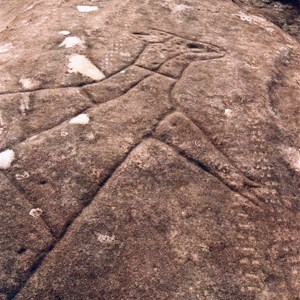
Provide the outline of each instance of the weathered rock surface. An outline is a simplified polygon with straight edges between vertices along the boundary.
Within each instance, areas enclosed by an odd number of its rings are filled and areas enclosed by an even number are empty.
[[[256,0],[232,0],[237,4],[247,11],[252,12],[256,14],[260,14],[264,16],[269,20],[273,22],[280,27],[285,31],[294,36],[300,41],[300,4],[299,0],[264,0],[260,1]]]
[[[3,138],[1,139],[0,148],[4,148],[33,136],[38,133],[51,128],[61,122],[73,115],[78,114],[91,106],[91,100],[80,93],[80,90],[71,88],[69,89],[56,89],[50,92],[47,90],[43,90],[34,92],[10,94],[0,96],[0,111],[2,123],[2,127],[1,129]]]
[[[0,22],[0,180],[1,231],[0,246],[0,299],[207,299],[300,300],[300,100],[300,53],[297,6],[275,1],[148,0],[138,1],[18,1],[1,3]]]
[[[13,186],[1,173],[0,175],[1,184],[0,187],[1,202],[0,200],[0,227],[1,231],[0,242],[1,249],[0,256],[0,293],[7,293],[15,289],[21,281],[25,280],[34,264],[47,250],[51,244],[52,238],[50,233],[43,221],[41,217],[37,217],[32,216],[33,208],[24,197]]]
[[[130,149],[140,142],[143,137],[150,133],[158,122],[170,109],[169,94],[173,81],[160,75],[154,75],[141,83],[124,96],[97,107],[87,110],[86,114],[90,120],[88,124],[73,124],[68,121],[33,138],[20,144],[15,147],[18,158],[12,165],[10,176],[12,180],[20,173],[25,172],[29,174],[28,178],[19,180],[18,185],[32,200],[35,205],[42,208],[45,213],[45,218],[55,232],[59,235],[64,227],[93,197],[104,181],[118,164],[120,164]]]

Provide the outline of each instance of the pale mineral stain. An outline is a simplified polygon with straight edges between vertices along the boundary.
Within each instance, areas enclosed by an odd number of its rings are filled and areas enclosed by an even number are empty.
[[[96,11],[99,9],[97,8],[99,7],[95,6],[79,5],[76,7],[79,12],[91,12]]]
[[[233,113],[231,109],[225,109],[225,111],[224,112],[227,117],[228,117],[232,116],[232,112]]]
[[[10,44],[6,44],[0,45],[0,54],[3,53],[7,52],[14,47],[12,45],[10,42]]]
[[[43,213],[42,209],[38,208],[34,208],[36,209],[31,209],[29,213],[29,215],[35,218],[39,218],[42,214]]]
[[[120,52],[120,56],[125,57],[131,57],[131,54],[128,52]]]
[[[179,5],[175,5],[172,10],[172,13],[176,14],[176,13],[185,11],[186,10],[191,9],[191,7],[185,4],[177,4]]]
[[[27,78],[24,78],[20,79],[19,83],[21,83],[22,87],[26,89],[27,89],[31,88],[33,84],[31,80],[32,79]]]
[[[9,149],[6,150],[0,153],[0,169],[6,169],[10,168],[11,165],[15,158],[15,154],[13,150]]]
[[[22,115],[26,115],[26,110],[27,112],[30,108],[30,98],[27,96],[26,96],[20,100],[20,108]]]
[[[250,24],[255,24],[263,26],[263,28],[268,30],[269,33],[271,28],[272,29],[274,29],[270,26],[272,26],[272,23],[271,23],[264,18],[262,18],[262,17],[249,14],[247,14],[243,12],[239,12],[238,14],[234,14],[234,16],[239,17],[241,21],[247,22]]]
[[[33,89],[37,87],[39,83],[39,82],[33,79],[29,78],[21,78],[19,81],[19,82],[25,90],[26,89]]]
[[[71,37],[66,37],[63,42],[58,46],[61,47],[65,46],[65,48],[70,48],[76,46],[81,46],[81,48],[84,44],[81,40],[81,39],[75,36],[69,36]]]
[[[92,79],[97,81],[101,80],[105,78],[105,76],[88,58],[83,55],[76,54],[69,56],[69,62],[68,66],[70,74],[71,73],[79,73]]]
[[[30,137],[27,139],[31,141],[32,140],[34,140],[38,138],[38,135],[34,135]]]
[[[2,112],[0,109],[0,134],[2,134],[4,130],[4,122],[2,114]]]
[[[64,131],[62,131],[61,134],[62,137],[68,136],[68,132]]]
[[[95,135],[92,133],[88,133],[86,136],[87,140],[91,141],[95,139]]]
[[[57,32],[61,35],[64,35],[65,36],[70,34],[70,31],[62,30],[64,31]]]
[[[299,158],[296,164],[296,169],[300,171],[300,158]]]
[[[84,125],[88,124],[90,120],[87,114],[81,114],[73,118],[68,122],[71,124],[79,124]]]
[[[298,172],[300,172],[300,150],[297,149],[293,147],[286,147],[288,148],[283,148],[282,150],[284,158],[292,168],[293,168]]]

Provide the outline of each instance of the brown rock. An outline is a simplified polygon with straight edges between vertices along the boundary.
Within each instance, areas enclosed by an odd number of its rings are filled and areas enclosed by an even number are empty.
[[[120,164],[130,149],[140,141],[145,135],[150,134],[155,125],[170,109],[168,91],[174,82],[162,76],[156,75],[149,78],[122,97],[86,111],[86,115],[90,118],[89,124],[72,124],[66,122],[59,126],[43,133],[15,147],[18,158],[14,162],[10,176],[14,179],[17,174],[25,171],[29,174],[28,178],[18,181],[19,186],[29,195],[35,205],[42,208],[46,219],[57,234],[61,233],[63,227],[72,220],[85,204],[89,202],[115,167]],[[157,82],[165,82],[160,87]]]
[[[1,231],[0,242],[0,299],[6,299],[1,297],[1,293],[7,294],[13,292],[21,282],[25,280],[31,269],[42,255],[46,252],[52,241],[51,235],[41,218],[34,218],[29,214],[33,208],[23,196],[18,192],[4,175],[0,174],[0,227]]]
[[[44,220],[57,237],[48,249],[46,241],[20,268],[12,252],[6,252],[6,243],[14,250],[24,230],[15,228],[20,221],[17,215],[8,220],[4,244],[0,246],[3,256],[4,276],[0,275],[0,294],[12,299],[122,299],[295,300],[299,298],[300,233],[299,211],[300,154],[299,83],[300,74],[297,7],[286,2],[245,0],[230,1],[193,0],[93,1],[89,4],[76,1],[28,1],[14,0],[2,5],[0,15],[0,146],[0,163],[4,173],[11,181],[3,185],[11,201],[27,199],[31,220]],[[80,12],[76,5],[90,5],[91,12]],[[10,166],[12,150],[16,153],[15,159]]]
[[[269,245],[274,233],[273,215],[259,210],[248,201],[235,194],[216,179],[179,157],[172,149],[156,141],[149,140],[136,148],[99,193],[93,202],[74,223],[70,228],[64,239],[47,258],[42,266],[15,299],[27,299],[29,294],[34,299],[50,299],[56,297],[63,299],[83,298],[88,299],[185,299],[203,299],[208,296],[218,299],[255,299],[255,295],[264,299],[265,288],[271,288],[271,294],[289,293],[287,285],[278,284],[284,275],[280,269],[276,272],[267,256],[275,258]],[[276,250],[276,242],[272,247]],[[59,277],[54,276],[59,273]]]
[[[107,80],[84,87],[83,90],[89,94],[95,103],[101,103],[120,97],[145,78],[152,74],[151,72],[145,69],[140,68],[133,66],[118,73]]]
[[[88,108],[91,104],[88,98],[81,94],[78,89],[70,88],[63,89],[43,90],[34,92],[11,94],[0,96],[0,107],[1,127],[0,127],[2,138],[0,142],[0,148],[4,148],[10,145],[30,137],[40,132],[51,128],[56,125]]]

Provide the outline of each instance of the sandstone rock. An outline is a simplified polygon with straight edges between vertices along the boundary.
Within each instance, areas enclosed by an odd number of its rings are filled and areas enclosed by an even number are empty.
[[[11,168],[10,175],[13,181],[19,173],[27,172],[29,177],[16,182],[33,201],[34,205],[41,208],[47,221],[59,236],[63,229],[92,198],[116,166],[120,164],[130,149],[140,141],[145,135],[150,134],[154,127],[170,108],[168,92],[173,81],[162,76],[156,75],[149,78],[122,97],[102,105],[85,111],[90,120],[87,124],[74,124],[70,122],[66,122],[35,137],[18,145],[14,148],[18,156]],[[160,82],[164,83],[161,87]]]
[[[18,192],[4,175],[0,173],[0,227],[1,231],[0,242],[0,298],[4,299],[1,294],[13,293],[15,289],[19,286],[20,282],[24,281],[36,263],[46,252],[52,241],[52,236],[41,218],[33,219],[30,215],[31,206],[21,193]]]
[[[108,79],[102,82],[97,83],[89,85],[82,89],[90,95],[94,102],[98,103],[102,103],[116,98],[122,95],[128,91],[134,86],[147,77],[152,73],[145,69],[139,68],[134,66],[125,69]]]
[[[14,144],[33,136],[62,122],[71,116],[75,115],[91,106],[90,100],[86,97],[77,89],[64,89],[44,90],[26,93],[9,94],[0,96],[1,137],[0,148],[4,148],[11,144]]]
[[[0,276],[0,298],[19,299],[165,299],[295,300],[299,298],[300,231],[299,214],[300,150],[300,81],[298,7],[290,2],[242,0],[232,1],[191,0],[93,1],[87,4],[76,1],[15,1],[2,4],[0,15],[0,153],[4,153],[0,181],[11,204],[2,211],[16,211],[15,215],[0,222],[5,235],[0,251],[3,255],[3,271]],[[14,251],[19,247],[22,234],[33,253],[20,264]],[[26,239],[25,226],[34,226],[42,238]],[[52,242],[45,223],[56,237]],[[23,212],[25,206],[29,224]],[[34,248],[37,239],[40,245]]]
[[[300,4],[299,0],[278,1],[274,0],[271,1],[267,0],[262,1],[250,0],[232,0],[237,4],[247,11],[251,11],[256,14],[260,14],[264,16],[279,26],[285,31],[294,36],[299,40],[300,38],[299,30],[300,28],[300,17],[299,19]]]
[[[275,260],[277,244],[269,245],[280,225],[272,223],[276,215],[265,211],[260,212],[257,208],[225,187],[222,183],[177,155],[172,149],[156,141],[149,140],[136,148],[98,194],[92,203],[72,225],[64,240],[47,258],[44,263],[16,299],[26,299],[27,295],[32,295],[33,299],[50,299],[56,297],[64,299],[84,298],[119,299],[174,299],[214,297],[218,299],[254,299],[254,294],[261,298],[265,289],[271,288],[274,295],[284,292],[289,294],[288,287],[281,284],[279,278],[285,277],[281,270],[272,268],[272,260],[266,260],[266,252]],[[274,278],[268,283],[268,277]],[[54,276],[59,273],[59,277]]]

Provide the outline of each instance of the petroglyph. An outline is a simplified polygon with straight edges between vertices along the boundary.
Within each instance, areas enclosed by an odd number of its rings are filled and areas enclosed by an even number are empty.
[[[189,40],[181,37],[175,36],[170,33],[162,32],[163,36],[159,30],[153,30],[148,33],[138,33],[132,34],[137,38],[143,41],[146,45],[145,49],[141,54],[135,63],[135,65],[154,71],[156,71],[161,74],[175,78],[179,78],[183,72],[192,62],[219,58],[223,57],[225,54],[225,50],[220,47],[213,45],[196,41]],[[165,40],[160,41],[161,37]]]
[[[58,23],[52,20],[56,14],[47,14],[53,7],[40,5],[46,13],[42,21],[33,7],[17,18],[13,30],[24,30],[29,38],[33,29],[31,19],[39,24],[48,19],[51,23],[43,33],[36,32],[35,64],[25,68],[27,56],[20,56],[20,65],[8,80],[0,99],[0,182],[9,181],[30,203],[22,212],[22,224],[41,222],[54,237],[54,241],[40,247],[36,246],[42,238],[35,232],[28,235],[34,242],[25,244],[26,239],[18,238],[9,251],[13,252],[13,261],[25,270],[13,283],[0,290],[0,299],[4,291],[9,300],[35,297],[43,299],[96,298],[215,299],[273,299],[276,292],[281,300],[297,294],[300,264],[297,213],[297,195],[296,190],[299,167],[299,152],[294,140],[295,134],[286,135],[272,123],[275,117],[281,118],[275,98],[272,118],[264,108],[270,92],[270,80],[278,56],[284,56],[285,35],[276,36],[280,30],[261,17],[241,12],[231,3],[223,14],[219,3],[183,4],[157,2],[141,1],[134,7],[134,1],[103,1],[88,5],[70,0],[58,4],[64,10]],[[0,50],[4,61],[11,53],[23,53],[12,42],[13,48],[1,43]],[[13,220],[15,211],[4,206],[5,220]],[[3,205],[9,204],[13,197],[5,190]],[[245,148],[253,149],[250,160],[245,157]],[[49,69],[49,54],[58,69]],[[41,62],[40,51],[45,52],[45,65]],[[5,270],[18,270],[12,262]],[[12,240],[7,233],[1,243]],[[289,203],[289,209],[281,205],[282,201]],[[298,49],[294,43],[289,52]],[[298,89],[295,78],[293,89]],[[242,33],[248,30],[247,39]],[[254,98],[250,93],[257,90]]]

